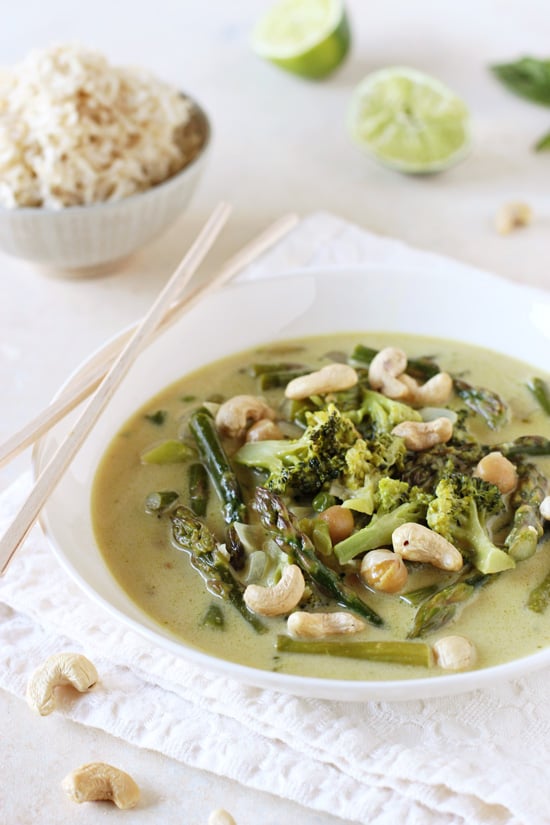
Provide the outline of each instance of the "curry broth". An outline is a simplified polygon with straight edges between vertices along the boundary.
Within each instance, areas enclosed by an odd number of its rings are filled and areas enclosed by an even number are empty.
[[[227,398],[240,393],[261,394],[276,407],[283,390],[258,391],[257,379],[249,376],[245,368],[253,361],[301,360],[316,369],[327,362],[326,353],[336,351],[350,352],[358,342],[377,348],[391,345],[402,347],[410,357],[434,356],[441,368],[499,392],[510,404],[514,421],[493,434],[481,425],[476,433],[486,443],[509,440],[521,435],[536,433],[550,437],[550,420],[541,412],[524,383],[539,371],[513,359],[461,343],[415,336],[386,334],[341,334],[285,342],[272,347],[236,354],[195,371],[155,396],[127,422],[111,443],[98,468],[92,494],[93,523],[98,543],[113,576],[136,604],[155,621],[189,645],[212,655],[257,668],[311,676],[347,679],[394,679],[420,677],[442,671],[319,656],[277,653],[274,646],[276,634],[287,632],[285,618],[264,619],[270,631],[259,636],[230,605],[225,610],[224,630],[201,626],[201,618],[215,598],[207,591],[199,574],[191,567],[187,553],[173,547],[169,533],[169,520],[145,513],[144,500],[151,491],[175,489],[184,503],[187,499],[185,464],[143,465],[139,455],[157,441],[179,437],[187,417],[204,399],[219,395]],[[527,594],[550,570],[550,545],[547,532],[534,557],[499,575],[499,579],[480,591],[451,624],[426,638],[430,642],[450,633],[462,633],[474,642],[478,650],[478,667],[486,667],[526,655],[550,644],[550,615],[533,613],[524,606]],[[386,620],[384,629],[370,626],[352,639],[404,639],[416,611],[393,595],[367,593],[364,598]],[[215,493],[211,491],[207,518],[222,538],[222,522]],[[144,416],[162,410],[166,412],[165,422],[160,426]],[[545,474],[550,476],[550,459],[533,459]]]

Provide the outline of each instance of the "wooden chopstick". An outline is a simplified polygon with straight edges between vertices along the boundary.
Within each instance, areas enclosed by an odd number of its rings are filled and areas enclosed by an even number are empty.
[[[122,350],[66,439],[57,450],[36,481],[27,499],[0,541],[0,575],[4,574],[14,554],[35,522],[44,504],[80,448],[104,408],[129,370],[143,346],[162,320],[167,310],[193,276],[223,227],[230,213],[229,204],[219,203],[175,271]],[[206,283],[203,292],[208,291],[212,284]]]
[[[60,396],[0,446],[0,468],[9,462],[48,431],[96,389],[121,350],[138,326],[136,324],[121,333],[101,349],[79,372]],[[288,214],[275,222],[229,259],[211,283],[218,288],[257,258],[292,229],[298,223],[299,217],[294,214]],[[200,289],[198,286],[193,292],[177,300],[168,310],[153,335],[165,329],[179,317],[183,311],[189,310],[200,297]]]

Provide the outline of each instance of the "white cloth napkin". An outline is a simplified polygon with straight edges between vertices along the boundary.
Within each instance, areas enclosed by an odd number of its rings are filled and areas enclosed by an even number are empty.
[[[28,675],[45,656],[61,650],[81,650],[97,665],[102,681],[87,695],[63,698],[59,712],[83,724],[103,729],[133,744],[162,752],[193,767],[208,770],[353,822],[386,825],[543,825],[550,822],[550,672],[546,669],[494,688],[447,698],[401,702],[342,703],[299,698],[245,686],[198,669],[133,633],[90,600],[59,566],[38,527],[34,529],[0,584],[0,686],[23,697]],[[244,277],[259,277],[309,265],[347,265],[367,262],[440,268],[443,258],[368,233],[329,214],[319,213],[306,218],[292,234],[247,271]],[[31,475],[27,473],[0,497],[0,531],[5,528],[28,489]],[[460,271],[466,267],[454,261],[445,261],[445,267]]]

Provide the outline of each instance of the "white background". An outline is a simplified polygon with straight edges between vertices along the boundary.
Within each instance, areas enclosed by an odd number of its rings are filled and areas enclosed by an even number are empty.
[[[550,58],[550,14],[547,2],[496,0],[457,3],[423,0],[348,1],[354,43],[350,57],[335,75],[319,84],[300,80],[258,60],[248,47],[249,32],[265,4],[257,0],[154,0],[95,0],[86,4],[65,0],[22,0],[8,4],[3,0],[1,61],[8,65],[21,59],[30,48],[74,40],[103,51],[112,62],[140,64],[197,97],[209,112],[215,131],[209,166],[187,213],[162,237],[102,278],[66,280],[0,254],[0,441],[42,408],[65,377],[90,351],[145,310],[167,279],[190,239],[220,198],[234,205],[233,219],[204,269],[203,277],[273,220],[289,210],[304,215],[322,208],[376,232],[464,260],[513,280],[544,288],[550,287],[550,153],[536,155],[530,150],[535,140],[550,129],[550,110],[512,97],[492,78],[487,65],[528,54]],[[212,775],[203,774],[56,717],[38,721],[21,701],[0,693],[3,723],[0,750],[4,787],[11,787],[9,809],[0,814],[6,825],[117,821],[123,815],[107,806],[74,808],[59,790],[61,755],[71,752],[75,765],[100,757],[126,766],[129,771],[150,776],[149,785],[160,790],[137,815],[127,814],[127,821],[192,825],[206,824],[209,811],[221,804],[232,811],[239,825],[276,825],[294,818],[308,825],[335,825],[336,820],[248,790]],[[400,176],[375,164],[350,144],[344,124],[352,88],[371,70],[395,64],[414,66],[437,76],[463,97],[471,110],[474,145],[468,160],[442,175],[422,178]],[[504,201],[525,199],[533,208],[534,222],[530,227],[503,238],[494,231],[494,215]],[[48,810],[33,809],[33,783],[51,788]],[[0,473],[2,487],[29,463],[25,455]]]

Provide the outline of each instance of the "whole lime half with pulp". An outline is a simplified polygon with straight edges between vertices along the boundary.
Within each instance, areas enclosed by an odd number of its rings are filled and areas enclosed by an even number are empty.
[[[383,69],[367,76],[354,91],[348,114],[348,127],[352,138],[357,145],[384,164],[400,171],[410,173],[430,173],[444,170],[462,159],[468,152],[470,145],[469,113],[465,103],[444,84],[427,74],[407,67],[393,67]]]

